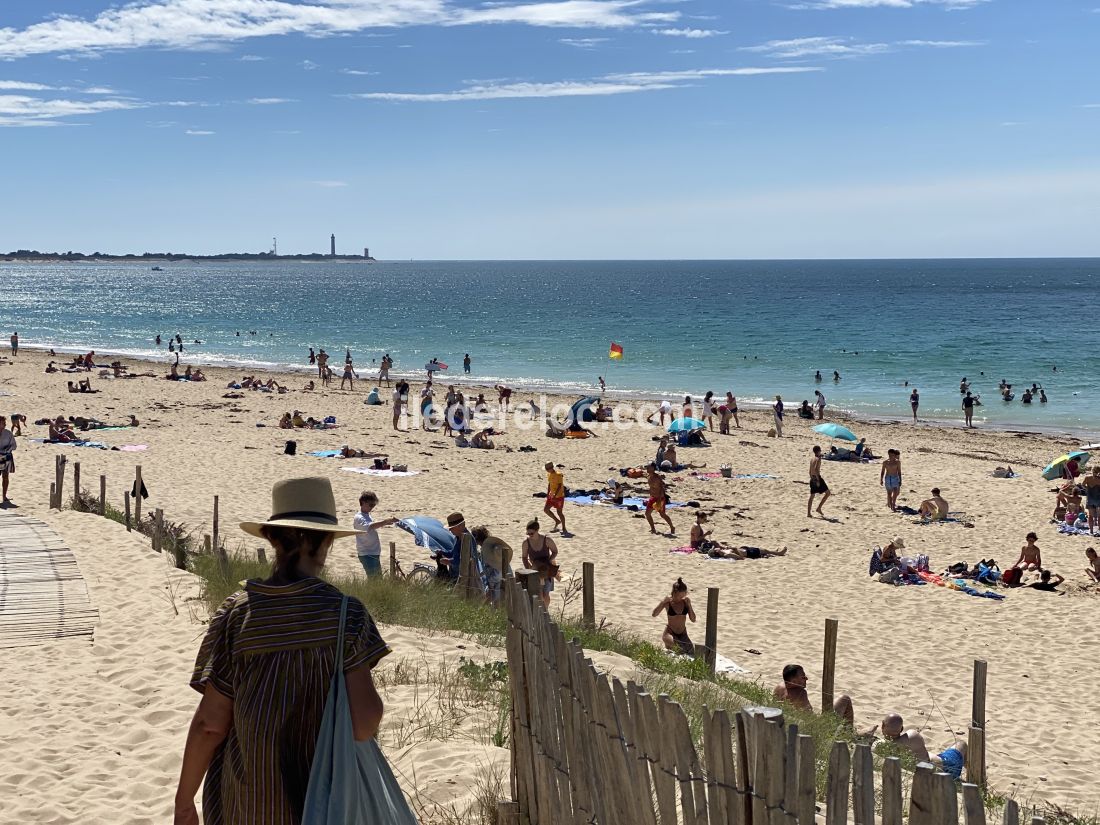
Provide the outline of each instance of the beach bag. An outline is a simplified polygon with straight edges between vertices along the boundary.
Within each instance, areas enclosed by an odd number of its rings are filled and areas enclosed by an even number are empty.
[[[1022,571],[1018,568],[1014,567],[1002,572],[1002,581],[1005,586],[1012,587],[1019,586],[1022,576]]]
[[[302,825],[417,825],[417,821],[376,741],[356,742],[353,733],[350,709],[342,666],[348,597],[344,596],[341,605],[334,673],[319,732],[303,810]]]
[[[288,440],[285,445],[284,454],[292,456],[296,455],[297,445],[296,441],[292,440]]]

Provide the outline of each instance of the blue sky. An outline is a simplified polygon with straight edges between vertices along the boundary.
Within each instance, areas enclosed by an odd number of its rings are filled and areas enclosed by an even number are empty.
[[[0,247],[93,251],[262,251],[278,236],[280,252],[326,251],[331,231],[345,253],[369,246],[378,258],[691,258],[1100,256],[1100,0],[153,0],[111,5],[101,0],[9,0],[0,17],[0,135],[7,161]]]

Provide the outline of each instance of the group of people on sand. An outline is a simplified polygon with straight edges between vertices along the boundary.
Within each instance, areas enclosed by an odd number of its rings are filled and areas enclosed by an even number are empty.
[[[1100,536],[1100,465],[1096,466],[1078,482],[1076,477],[1081,474],[1076,459],[1070,459],[1063,468],[1063,483],[1057,493],[1052,521],[1080,529],[1083,524],[1090,536]]]
[[[311,416],[303,416],[300,410],[295,409],[293,413],[289,412],[285,412],[281,418],[278,425],[279,429],[330,429],[335,423],[335,419],[331,417],[323,420],[318,420]]]

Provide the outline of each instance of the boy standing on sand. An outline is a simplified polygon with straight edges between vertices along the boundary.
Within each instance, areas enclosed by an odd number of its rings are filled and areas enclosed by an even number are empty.
[[[666,507],[668,499],[667,487],[663,477],[658,474],[656,464],[650,463],[646,468],[650,496],[646,503],[645,516],[653,534],[657,533],[652,515],[655,510],[668,525],[670,529],[670,535],[675,535],[675,528],[666,511]]]
[[[824,517],[822,510],[823,505],[830,495],[829,489],[821,474],[821,447],[814,445],[813,450],[813,456],[809,469],[810,481],[809,479],[810,493],[807,508],[807,517],[812,517],[811,510],[815,495],[822,494],[816,512]]]
[[[902,481],[900,453],[897,449],[888,449],[887,458],[881,466],[880,483],[885,487],[887,507],[892,511],[897,511],[896,503]]]
[[[552,462],[547,462],[544,467],[547,474],[548,486],[544,513],[552,519],[555,523],[554,531],[560,529],[563,538],[571,535],[566,529],[564,513],[564,504],[566,492],[564,482],[564,475],[556,469]]]
[[[374,492],[364,491],[359,498],[360,510],[353,519],[353,528],[364,532],[356,534],[356,545],[358,558],[368,577],[382,576],[382,570],[380,561],[381,545],[377,530],[394,524],[399,520],[390,518],[375,522],[371,517],[371,513],[378,503],[378,497]]]

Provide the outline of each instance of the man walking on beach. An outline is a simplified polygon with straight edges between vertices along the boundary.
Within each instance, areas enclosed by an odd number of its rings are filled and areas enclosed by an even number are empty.
[[[815,390],[817,413],[817,420],[823,420],[823,415],[826,404],[826,398],[820,390]]]
[[[783,436],[782,430],[784,406],[780,396],[776,394],[775,398],[775,402],[773,405],[773,414],[775,424],[776,436],[780,438]]]
[[[564,513],[564,505],[566,493],[563,473],[559,472],[552,462],[547,462],[544,467],[547,474],[548,484],[544,513],[552,519],[555,523],[553,530],[560,530],[563,537],[570,537],[570,533],[566,529]]]
[[[814,445],[813,450],[813,456],[809,469],[810,481],[809,479],[810,493],[807,508],[807,517],[812,517],[811,510],[815,495],[822,494],[816,512],[824,517],[822,510],[823,505],[830,495],[829,489],[821,474],[821,447]]]
[[[653,534],[657,533],[652,515],[655,510],[668,525],[670,535],[675,535],[675,528],[666,511],[668,499],[667,488],[664,478],[657,473],[657,467],[653,462],[646,466],[650,497],[646,502],[645,516]]]
[[[399,519],[390,518],[375,522],[371,516],[372,510],[377,506],[379,499],[375,492],[365,491],[359,497],[360,510],[353,519],[353,527],[357,530],[364,531],[356,535],[356,546],[358,558],[368,577],[382,576],[381,558],[381,543],[378,534],[378,529],[395,524]]]
[[[16,357],[18,353],[19,343],[19,338],[17,332],[13,332],[10,338],[11,348],[11,354]]]
[[[463,360],[463,364],[464,374],[470,374],[471,370],[471,358],[469,354],[470,353],[466,353]]]
[[[329,357],[322,346],[317,354],[316,359],[316,365],[317,363],[319,377],[323,378]]]
[[[900,490],[902,479],[900,452],[895,449],[888,449],[887,456],[881,467],[880,476],[880,483],[885,487],[887,507],[892,511],[897,511],[896,503]]]
[[[962,407],[964,412],[965,424],[966,427],[973,427],[972,419],[975,400],[970,391],[968,391],[962,401]]]

